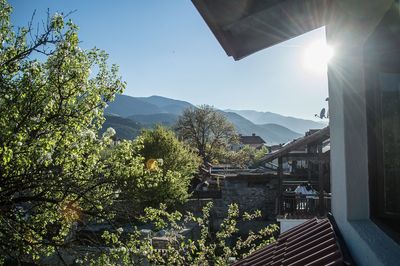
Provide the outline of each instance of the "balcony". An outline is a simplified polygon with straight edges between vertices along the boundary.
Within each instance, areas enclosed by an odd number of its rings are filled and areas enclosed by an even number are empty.
[[[285,191],[282,195],[282,204],[279,209],[280,209],[278,217],[286,219],[306,219],[314,217],[321,217],[325,216],[330,212],[331,208],[331,197],[330,193],[324,193],[324,195],[320,197],[319,193],[307,195],[296,194],[294,191]]]

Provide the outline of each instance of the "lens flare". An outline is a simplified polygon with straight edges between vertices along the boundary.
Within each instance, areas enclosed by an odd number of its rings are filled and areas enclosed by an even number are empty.
[[[326,44],[326,43],[322,41],[318,41],[312,43],[308,46],[306,48],[303,55],[303,66],[308,70],[317,73],[326,73],[328,64],[331,59],[334,55],[334,49]]]

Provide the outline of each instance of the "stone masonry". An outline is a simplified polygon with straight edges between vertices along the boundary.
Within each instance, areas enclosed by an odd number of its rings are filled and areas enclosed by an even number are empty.
[[[233,176],[227,176],[222,187],[222,197],[219,199],[214,199],[214,212],[215,218],[222,218],[226,216],[229,204],[234,203],[238,203],[241,212],[245,211],[250,212],[256,210],[261,210],[264,219],[269,220],[274,220],[276,215],[276,201],[278,194],[278,179],[276,175],[254,174],[250,174],[246,173]]]

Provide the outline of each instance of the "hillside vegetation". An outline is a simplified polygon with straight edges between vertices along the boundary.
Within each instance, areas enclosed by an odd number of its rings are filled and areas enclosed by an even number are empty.
[[[104,128],[113,124],[119,138],[134,138],[139,132],[141,128],[151,128],[158,124],[170,127],[175,124],[179,115],[188,107],[195,107],[191,103],[159,96],[141,97],[133,97],[125,95],[117,95],[115,100],[106,108],[105,112],[108,116]],[[239,134],[250,135],[254,133],[262,137],[269,145],[285,143],[299,137],[310,128],[320,128],[325,127],[323,123],[291,117],[286,117],[281,115],[268,112],[246,111],[225,111],[219,110],[229,121],[233,123]],[[121,119],[116,119],[117,115]]]

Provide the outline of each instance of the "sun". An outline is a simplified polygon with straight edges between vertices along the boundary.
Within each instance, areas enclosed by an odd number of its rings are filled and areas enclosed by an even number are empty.
[[[304,51],[303,58],[303,66],[308,70],[312,72],[319,73],[326,73],[328,63],[333,56],[334,52],[333,48],[329,46],[323,41],[316,41],[309,44]]]

